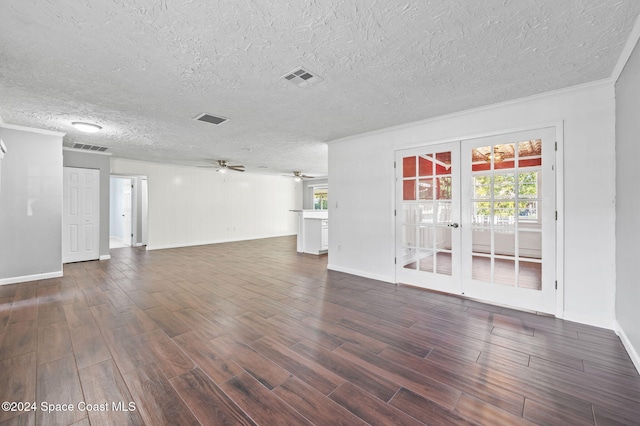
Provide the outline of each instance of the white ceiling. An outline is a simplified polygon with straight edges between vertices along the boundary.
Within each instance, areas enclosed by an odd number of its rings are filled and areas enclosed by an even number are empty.
[[[327,144],[329,140],[610,77],[640,10],[638,0],[415,0],[280,0],[67,0],[1,0],[0,5],[0,115],[6,123],[67,132],[64,144],[85,143],[107,146],[116,157],[199,166],[209,159],[224,159],[254,172],[281,173],[298,170],[311,175],[327,174]],[[280,77],[300,66],[318,74],[324,81],[306,88],[297,87]],[[82,134],[70,126],[71,121],[94,121],[105,129],[94,135]],[[203,111],[231,119],[218,127],[192,120]]]

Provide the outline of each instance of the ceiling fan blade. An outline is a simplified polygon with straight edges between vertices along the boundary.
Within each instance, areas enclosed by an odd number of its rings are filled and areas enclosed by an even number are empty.
[[[228,169],[240,172],[245,172],[244,167],[245,166],[227,166]]]
[[[313,176],[303,175],[300,176],[303,178],[313,178]]]

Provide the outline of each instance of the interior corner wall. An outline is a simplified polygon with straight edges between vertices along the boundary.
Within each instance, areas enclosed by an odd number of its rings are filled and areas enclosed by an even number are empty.
[[[303,209],[314,209],[313,196],[311,189],[312,187],[320,185],[328,185],[328,179],[315,179],[311,180],[305,180],[302,182],[303,200]]]
[[[640,206],[638,166],[640,162],[640,121],[638,116],[640,109],[640,43],[635,48],[615,86],[616,98],[616,283],[616,316],[618,331],[640,372],[640,328],[638,324],[638,313],[640,309],[640,278],[637,267],[640,256],[640,222],[638,218]]]
[[[109,256],[109,227],[110,216],[109,218],[110,209],[109,205],[110,201],[110,156],[108,155],[91,153],[72,150],[63,150],[63,159],[64,167],[71,167],[91,169],[98,169],[100,172],[100,233],[99,254],[101,258]]]
[[[329,212],[331,220],[329,240],[329,268],[395,283],[394,176],[393,164],[396,150],[440,142],[464,139],[563,122],[564,138],[561,148],[565,163],[559,167],[563,171],[564,187],[559,189],[558,196],[563,196],[564,210],[559,212],[564,229],[564,252],[557,255],[564,260],[564,276],[558,277],[564,296],[564,305],[561,309],[564,318],[612,329],[615,322],[615,203],[615,101],[613,85],[609,80],[588,85],[481,108],[335,141],[329,142],[329,174],[331,181]]]
[[[289,210],[302,209],[302,195],[301,182],[277,176],[230,172],[225,174],[216,173],[214,169],[205,169],[112,158],[112,173],[122,175],[146,175],[148,182],[148,250],[292,235],[297,233],[297,215]]]
[[[0,284],[50,278],[62,275],[62,250],[61,245],[62,225],[62,137],[23,130],[0,128],[0,136],[7,147],[7,153],[2,161],[1,177],[2,187],[0,194]]]

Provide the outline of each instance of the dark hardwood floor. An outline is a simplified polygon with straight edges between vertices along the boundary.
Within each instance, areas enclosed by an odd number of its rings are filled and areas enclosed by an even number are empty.
[[[30,404],[31,411],[0,411],[0,424],[102,425],[223,424],[299,425],[304,424],[460,425],[477,424],[605,425],[640,424],[640,378],[617,336],[611,331],[326,270],[327,256],[296,255],[294,237],[278,238],[159,251],[125,248],[112,250],[112,260],[66,264],[63,278],[0,286],[0,400]]]

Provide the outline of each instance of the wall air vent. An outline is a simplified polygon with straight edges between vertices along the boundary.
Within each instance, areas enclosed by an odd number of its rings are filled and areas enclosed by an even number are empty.
[[[211,114],[205,113],[203,113],[194,118],[194,120],[205,122],[212,124],[219,125],[229,120],[226,118],[219,116],[215,116]]]
[[[76,143],[73,146],[74,149],[79,149],[97,152],[103,152],[109,149],[108,147],[84,144]]]
[[[283,76],[283,78],[296,85],[300,87],[306,87],[324,81],[321,77],[310,72],[301,67],[290,72]]]

